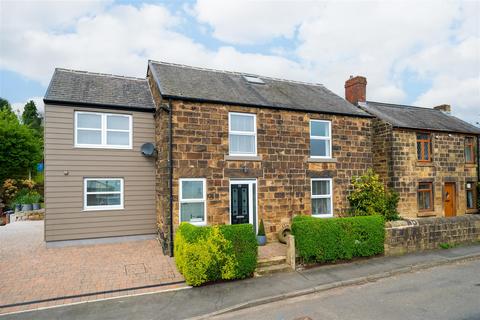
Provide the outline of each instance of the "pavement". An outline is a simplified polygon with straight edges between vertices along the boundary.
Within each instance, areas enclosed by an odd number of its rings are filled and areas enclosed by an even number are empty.
[[[450,264],[399,275],[366,284],[339,288],[276,302],[225,314],[210,319],[218,320],[279,320],[308,319],[337,320],[341,319],[372,320],[476,320],[480,319],[480,260],[475,260]]]
[[[176,268],[174,259],[163,255],[161,247],[157,240],[153,239],[104,244],[65,246],[67,247],[47,247],[43,239],[44,221],[20,221],[0,227],[0,313],[5,313],[71,303],[82,302],[134,294],[159,291],[186,286],[183,278]]]
[[[356,261],[351,263],[321,266],[305,270],[237,281],[226,282],[190,289],[98,301],[8,315],[0,318],[5,319],[80,319],[84,320],[95,319],[184,319],[189,318],[206,319],[223,314],[291,298],[299,297],[336,288],[363,284],[401,275],[434,267],[464,261],[480,259],[480,243],[446,250],[437,250],[397,257],[380,257]]]

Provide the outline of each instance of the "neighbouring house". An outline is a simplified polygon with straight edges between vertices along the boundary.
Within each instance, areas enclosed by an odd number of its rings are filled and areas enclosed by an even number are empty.
[[[375,171],[381,175],[387,186],[400,194],[399,211],[403,217],[425,217],[429,216],[446,217],[477,212],[477,182],[479,181],[478,140],[480,129],[451,115],[451,106],[443,105],[432,108],[425,108],[369,101],[366,98],[366,78],[359,76],[347,79],[345,85],[345,98],[376,117],[373,123],[373,166]]]
[[[471,137],[472,148],[469,154],[475,154],[478,130],[464,122],[435,110],[425,109],[427,113],[450,121],[439,122],[430,116],[436,127],[406,128],[383,118],[372,109],[382,107],[365,101],[366,88],[356,84],[347,90],[347,101],[328,90],[323,85],[277,79],[244,73],[221,71],[153,61],[149,61],[146,78],[142,79],[62,69],[56,69],[45,97],[45,193],[46,203],[45,240],[50,241],[159,234],[166,253],[171,254],[175,229],[183,221],[198,225],[250,223],[256,228],[263,218],[269,239],[275,239],[284,224],[289,224],[294,214],[310,214],[321,218],[345,214],[349,207],[347,198],[351,179],[374,167],[389,184],[401,193],[401,213],[406,216],[417,215],[417,202],[435,209],[437,215],[442,215],[441,188],[445,182],[456,182],[456,214],[464,213],[475,193],[469,196],[468,183],[478,180],[474,164],[464,164]],[[428,164],[416,160],[416,145],[425,143],[422,135],[415,141],[419,132],[429,132]],[[418,183],[431,183],[432,195],[419,195],[424,185],[416,187]],[[383,111],[388,115],[397,117],[397,113]]]
[[[68,240],[148,234],[156,233],[155,193],[155,160],[141,155],[140,148],[143,143],[154,142],[155,132],[154,105],[146,79],[140,79],[61,69],[56,69],[44,99],[45,105],[45,241]]]

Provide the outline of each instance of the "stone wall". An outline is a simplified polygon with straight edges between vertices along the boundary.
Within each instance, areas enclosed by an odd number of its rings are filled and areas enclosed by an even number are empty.
[[[455,245],[455,244],[476,242],[480,241],[480,215],[464,215],[459,217],[447,218],[423,218],[415,220],[401,221],[387,223],[386,227],[385,250],[385,255],[397,255],[431,249],[436,249],[440,248],[440,244],[444,244]]]
[[[373,168],[376,173],[379,174],[382,179],[387,187],[392,187],[391,182],[391,176],[393,172],[391,168],[392,164],[392,134],[393,130],[391,125],[377,118],[372,121],[372,125],[374,133],[372,143],[373,141]]]
[[[466,194],[465,185],[467,181],[473,182],[478,180],[476,166],[475,164],[465,164],[464,147],[465,135],[434,132],[431,134],[432,142],[432,162],[422,163],[417,161],[416,140],[416,131],[395,129],[393,133],[393,150],[392,154],[393,164],[392,185],[400,194],[399,212],[405,217],[435,216],[440,217],[444,216],[443,193],[445,182],[455,182],[456,194],[456,215],[466,214]],[[417,191],[419,182],[432,182],[434,203],[434,211],[420,213],[417,208]]]
[[[206,178],[207,186],[207,224],[230,224],[229,207],[229,180],[239,178],[256,178],[258,186],[258,210],[259,220],[264,219],[268,239],[274,239],[282,223],[289,223],[294,214],[311,214],[310,187],[310,177],[324,177],[333,178],[333,193],[334,215],[343,215],[348,208],[347,195],[352,175],[360,175],[372,166],[372,130],[370,118],[364,118],[269,109],[182,101],[173,100],[172,104],[173,110],[173,163],[174,171],[173,194],[173,219],[175,228],[179,223],[178,182],[180,178]],[[228,112],[238,112],[253,113],[257,115],[257,138],[258,160],[229,160],[228,131]],[[320,162],[309,158],[309,119],[323,119],[332,121],[333,160]],[[158,206],[158,215],[164,215],[165,207]],[[161,118],[167,115],[162,113],[156,122],[162,122]],[[157,179],[165,179],[158,172]]]

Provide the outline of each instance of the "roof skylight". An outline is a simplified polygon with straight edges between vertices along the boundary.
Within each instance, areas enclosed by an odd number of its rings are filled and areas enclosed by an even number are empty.
[[[250,83],[257,84],[265,84],[265,82],[261,79],[255,76],[249,76],[245,75],[243,76],[246,81]]]

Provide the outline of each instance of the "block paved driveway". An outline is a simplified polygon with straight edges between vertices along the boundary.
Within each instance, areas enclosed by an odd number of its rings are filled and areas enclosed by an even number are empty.
[[[143,240],[109,244],[81,245],[56,248],[47,248],[43,238],[43,221],[22,221],[0,227],[0,313],[4,313],[70,303],[88,301],[132,294],[161,291],[176,288],[186,287],[185,283],[173,284],[168,283],[183,281],[183,277],[176,269],[174,259],[164,255],[157,240]],[[58,300],[18,306],[4,307],[8,305],[55,298]],[[164,285],[140,289],[130,289],[137,287],[159,285]],[[122,290],[112,293],[99,293],[99,291]],[[63,298],[67,296],[86,295],[81,297]]]

